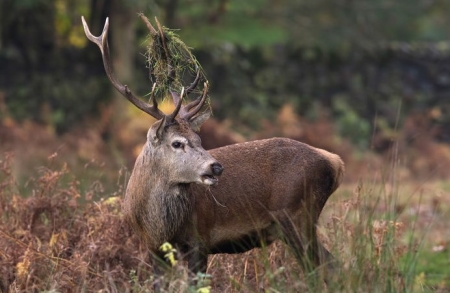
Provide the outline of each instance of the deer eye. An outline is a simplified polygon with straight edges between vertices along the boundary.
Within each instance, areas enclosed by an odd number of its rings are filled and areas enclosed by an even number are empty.
[[[184,144],[183,143],[178,141],[174,141],[172,144],[172,147],[176,149],[183,148]]]

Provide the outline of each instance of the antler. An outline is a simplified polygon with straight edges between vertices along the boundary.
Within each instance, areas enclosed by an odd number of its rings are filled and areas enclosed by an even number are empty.
[[[204,87],[203,94],[195,100],[184,106],[182,104],[183,96],[192,92],[198,84],[200,80],[200,69],[198,69],[196,78],[185,91],[183,86],[180,96],[175,91],[170,91],[175,105],[175,109],[170,115],[166,115],[159,109],[154,93],[155,93],[156,83],[153,84],[152,91],[150,95],[152,104],[144,102],[135,96],[128,87],[127,85],[123,85],[118,81],[113,72],[110,57],[109,47],[107,39],[109,26],[109,18],[107,18],[101,35],[97,37],[92,35],[86,22],[82,15],[82,21],[85,33],[89,40],[98,45],[102,55],[104,67],[108,77],[113,86],[127,99],[138,108],[157,119],[164,119],[165,123],[169,124],[173,122],[179,113],[180,118],[188,121],[198,113],[205,103],[208,91],[208,82],[204,82]],[[145,16],[140,15],[141,19],[143,19],[152,35],[156,35],[161,34],[161,36],[164,40],[164,36],[159,22],[157,22],[159,33],[151,24]],[[163,42],[163,45],[167,60],[170,61],[170,57],[165,42]],[[174,73],[173,67],[169,63],[168,73],[171,78]]]
[[[174,67],[171,63],[172,59],[170,55],[170,52],[167,47],[167,43],[165,39],[163,30],[161,25],[156,17],[155,18],[157,28],[156,30],[145,15],[141,13],[139,15],[149,30],[152,36],[159,36],[161,39],[161,43],[164,51],[164,58],[167,63],[168,70],[167,75],[169,76],[170,80],[174,80],[176,73]],[[199,112],[205,103],[208,91],[208,86],[207,81],[204,86],[203,94],[195,100],[184,106],[183,105],[179,111],[176,106],[176,111],[180,113],[180,118],[185,120],[189,120]],[[187,89],[182,89],[181,95],[173,91],[170,91],[174,104],[177,105],[180,103],[183,98],[183,94],[189,95],[197,86],[201,78],[201,71],[199,67],[197,70],[197,74],[194,80]]]
[[[200,111],[204,104],[206,100],[208,92],[209,86],[208,81],[206,81],[205,83],[204,81],[204,86],[202,95],[200,96],[195,100],[191,102],[183,107],[183,112],[179,114],[181,118],[189,121],[192,117],[193,117]]]
[[[186,105],[182,106],[180,110],[179,109],[181,119],[188,121],[193,117],[200,111],[204,104],[206,100],[208,91],[208,81],[204,82],[204,87],[202,95],[195,100]],[[175,91],[170,91],[173,100],[175,105],[179,104],[183,98],[184,92],[187,96],[187,94],[193,91],[197,85],[200,79],[200,72],[198,72],[196,78],[192,84],[185,90],[183,87],[180,97]]]
[[[94,43],[97,44],[100,49],[102,55],[104,67],[107,75],[109,79],[112,84],[116,89],[118,91],[133,104],[138,108],[157,119],[162,119],[165,115],[162,111],[158,109],[156,100],[154,96],[155,84],[153,87],[151,95],[152,105],[149,104],[141,100],[134,95],[128,87],[127,85],[123,85],[118,81],[113,72],[110,57],[109,47],[107,39],[108,34],[109,22],[109,18],[106,19],[104,27],[101,35],[97,37],[93,35],[90,31],[88,26],[83,16],[82,17],[82,21],[85,33],[88,39]]]

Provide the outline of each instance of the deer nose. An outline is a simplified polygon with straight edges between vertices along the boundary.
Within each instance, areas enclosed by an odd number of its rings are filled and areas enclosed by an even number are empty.
[[[212,172],[214,176],[220,176],[222,173],[224,169],[222,165],[220,163],[216,162],[211,165]]]

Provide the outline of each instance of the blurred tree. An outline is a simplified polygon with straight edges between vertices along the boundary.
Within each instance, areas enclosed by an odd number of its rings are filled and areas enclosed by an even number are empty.
[[[84,0],[80,1],[70,0],[6,0],[1,2],[0,37],[0,90],[5,92],[7,104],[11,113],[18,119],[33,119],[53,125],[57,131],[63,131],[86,117],[86,113],[94,113],[100,103],[109,97],[110,89],[106,82],[97,48],[89,46],[80,21],[81,14],[87,16],[95,34],[100,34],[107,14],[111,16],[111,40],[114,65],[120,79],[127,83],[132,82],[135,60],[137,11],[141,11],[144,1],[96,0]]]
[[[31,118],[53,124],[60,131],[68,129],[89,113],[95,113],[100,103],[105,103],[113,93],[106,80],[97,48],[85,39],[80,22],[80,15],[87,16],[93,34],[100,34],[106,15],[111,19],[110,40],[115,70],[120,80],[131,85],[137,93],[148,92],[150,87],[143,57],[136,50],[144,52],[143,41],[148,32],[137,17],[137,12],[143,12],[152,20],[157,15],[163,25],[173,28],[181,28],[180,35],[187,45],[194,47],[197,55],[212,83],[211,95],[217,118],[227,117],[256,127],[262,117],[271,118],[275,110],[287,101],[296,106],[299,112],[313,120],[325,110],[344,125],[347,133],[352,124],[364,125],[358,133],[371,133],[366,126],[376,114],[386,116],[386,125],[394,128],[400,99],[404,111],[434,107],[441,108],[439,122],[450,124],[449,107],[445,98],[449,89],[450,71],[445,65],[450,56],[449,33],[450,20],[447,16],[450,11],[450,2],[446,0],[319,0],[315,1],[299,0],[195,0],[157,0],[153,1],[135,0],[3,0],[0,5],[0,91],[4,91],[10,112],[18,119]]]

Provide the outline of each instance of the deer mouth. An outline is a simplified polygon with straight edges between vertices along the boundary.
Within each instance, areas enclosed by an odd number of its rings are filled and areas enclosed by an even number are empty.
[[[211,174],[203,174],[201,177],[202,183],[206,185],[217,185],[219,179]]]

